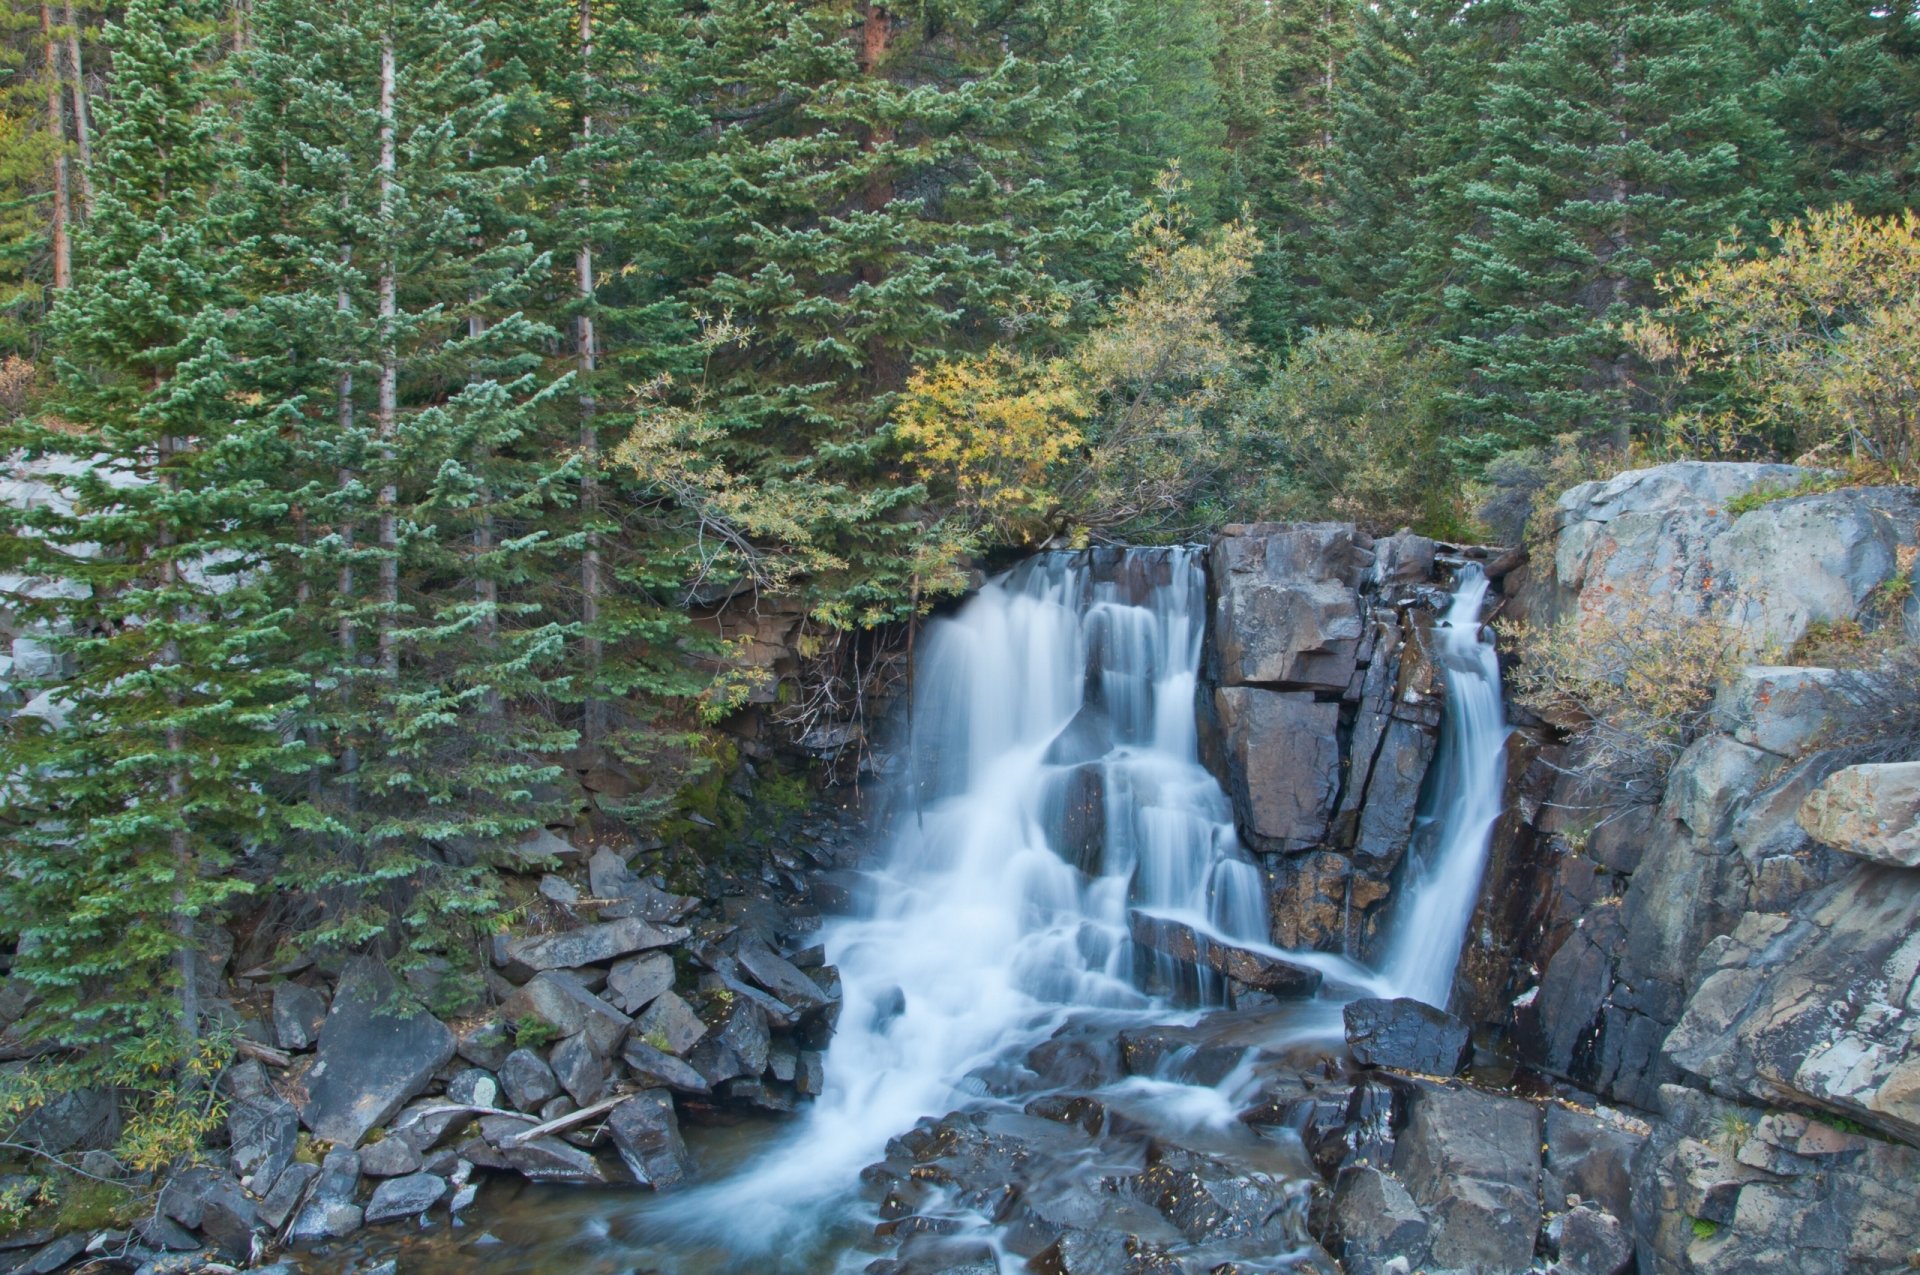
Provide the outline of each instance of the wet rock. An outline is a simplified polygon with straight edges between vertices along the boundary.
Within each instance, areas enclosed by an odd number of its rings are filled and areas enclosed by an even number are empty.
[[[1814,790],[1799,810],[1798,822],[1811,836],[1843,853],[1872,862],[1908,868],[1920,867],[1920,762],[1849,766],[1831,775]]]
[[[685,940],[690,932],[679,926],[658,927],[637,917],[586,926],[562,933],[514,938],[505,943],[503,965],[511,971],[517,967],[533,972],[573,968],[611,961],[634,953],[668,946]]]
[[[1026,1057],[1026,1064],[1045,1086],[1075,1090],[1094,1090],[1122,1076],[1122,1063],[1117,1041],[1104,1033],[1086,1033],[1069,1025],[1051,1039],[1033,1048]]]
[[[1176,1027],[1148,1027],[1123,1030],[1117,1036],[1122,1067],[1127,1074],[1177,1079],[1190,1084],[1216,1085],[1239,1064],[1246,1051],[1244,1044],[1217,1042],[1192,1029]]]
[[[413,1173],[406,1176],[392,1178],[381,1183],[375,1190],[365,1210],[364,1221],[370,1225],[400,1218],[420,1216],[436,1204],[448,1193],[448,1183],[440,1177],[427,1173]]]
[[[616,963],[609,971],[607,979],[607,998],[621,1011],[629,1015],[639,1013],[662,993],[671,989],[675,979],[673,960],[666,952],[653,952]]]
[[[1192,1243],[1234,1242],[1270,1252],[1292,1248],[1299,1237],[1289,1234],[1287,1201],[1269,1178],[1249,1176],[1216,1159],[1183,1150],[1158,1150],[1146,1170],[1134,1180],[1134,1189]]]
[[[1052,842],[1063,860],[1091,877],[1101,874],[1107,836],[1105,778],[1102,766],[1087,763],[1049,777],[1045,817],[1054,835]]]
[[[736,1077],[757,1078],[765,1071],[768,1062],[770,1038],[766,1014],[756,1002],[735,995],[722,1004],[718,1018],[706,1036],[691,1051],[687,1060],[713,1086]]]
[[[234,1173],[256,1194],[264,1194],[292,1161],[297,1145],[299,1130],[298,1115],[293,1105],[275,1094],[237,1100],[228,1109],[226,1123],[229,1145],[229,1159]]]
[[[1333,1224],[1342,1241],[1338,1253],[1347,1272],[1381,1271],[1386,1261],[1399,1256],[1416,1265],[1424,1262],[1430,1227],[1423,1213],[1399,1181],[1374,1166],[1359,1166],[1341,1173],[1333,1204]]]
[[[320,1174],[320,1169],[316,1166],[295,1161],[286,1168],[257,1207],[258,1217],[269,1227],[278,1232],[285,1224],[301,1201],[309,1185]]]
[[[505,1141],[498,1148],[499,1156],[507,1167],[534,1181],[586,1185],[606,1185],[610,1182],[592,1155],[557,1138],[543,1137],[524,1142]]]
[[[1212,969],[1248,987],[1283,996],[1308,996],[1319,989],[1321,973],[1302,965],[1204,937],[1187,924],[1137,911],[1129,913],[1130,931],[1134,942],[1180,961]]]
[[[358,1154],[340,1147],[329,1152],[323,1161],[306,1202],[290,1228],[289,1238],[298,1243],[343,1238],[361,1229],[364,1223],[363,1210],[353,1202],[361,1174]]]
[[[360,1152],[361,1171],[366,1177],[391,1178],[417,1173],[422,1165],[422,1154],[401,1137],[388,1137],[362,1148]]]
[[[1427,1074],[1452,1075],[1464,1068],[1472,1054],[1468,1025],[1450,1014],[1410,998],[1381,999],[1365,998],[1348,1003],[1343,1010],[1346,1040],[1355,1061],[1363,1066],[1380,1066]]]
[[[622,1059],[640,1085],[651,1088],[664,1087],[687,1093],[704,1094],[712,1091],[709,1082],[688,1063],[654,1047],[638,1037],[630,1037],[623,1046]]]
[[[319,991],[299,983],[285,982],[275,987],[271,1007],[275,1043],[281,1049],[295,1051],[305,1050],[316,1041],[329,1009],[326,999]]]
[[[685,1057],[708,1032],[707,1026],[684,1000],[675,993],[670,991],[662,993],[634,1022],[633,1034],[653,1046],[673,1055]]]
[[[1410,843],[1423,785],[1438,744],[1437,733],[1417,723],[1396,719],[1387,724],[1377,755],[1372,758],[1363,797],[1359,804],[1359,819],[1356,852],[1390,867],[1399,861]]]
[[[764,944],[754,940],[748,940],[741,943],[735,955],[739,967],[749,980],[787,1005],[803,1013],[821,1008],[828,1003],[828,998],[810,978]]]
[[[1702,978],[1665,1045],[1670,1061],[1720,1092],[1834,1111],[1911,1143],[1920,1144],[1920,1015],[1912,991],[1920,961],[1920,873],[1905,869],[1861,865],[1808,900],[1790,917],[1752,912],[1731,934],[1715,940],[1701,957]]]
[[[1229,790],[1243,834],[1254,848],[1270,851],[1299,851],[1320,843],[1328,833],[1339,786],[1338,704],[1318,702],[1311,693],[1274,691],[1244,687],[1220,687],[1213,696],[1224,742]]]
[[[619,1156],[636,1183],[658,1189],[673,1186],[685,1179],[690,1171],[690,1162],[680,1134],[672,1097],[662,1088],[642,1092],[611,1110],[607,1119],[607,1127]]]
[[[559,1083],[547,1061],[531,1049],[520,1048],[512,1051],[499,1071],[499,1082],[509,1102],[519,1111],[534,1111],[560,1091]]]
[[[424,1091],[437,1072],[453,1058],[454,1035],[433,1016],[404,999],[385,967],[368,958],[357,958],[344,971],[319,1037],[316,1061],[306,1076],[306,1098],[300,1109],[302,1121],[318,1138],[350,1146],[359,1142],[369,1130],[385,1123],[410,1099]]]
[[[535,976],[501,1003],[500,1014],[515,1023],[531,1018],[550,1027],[561,1037],[583,1036],[601,1058],[613,1054],[632,1022],[611,1004],[587,990],[579,978],[566,971],[546,971]]]
[[[803,1096],[817,1097],[823,1093],[825,1080],[823,1056],[820,1052],[812,1050],[800,1050],[797,1056],[794,1084],[797,1093]]]
[[[1407,1127],[1395,1145],[1391,1167],[1433,1226],[1429,1253],[1435,1267],[1469,1269],[1489,1275],[1517,1275],[1530,1267],[1542,1215],[1538,1191],[1541,1137],[1539,1112],[1529,1103],[1468,1090],[1421,1084],[1414,1093]]]
[[[585,1106],[599,1100],[606,1087],[607,1075],[605,1063],[583,1035],[566,1038],[554,1047],[549,1056],[549,1064],[556,1079],[577,1104]]]

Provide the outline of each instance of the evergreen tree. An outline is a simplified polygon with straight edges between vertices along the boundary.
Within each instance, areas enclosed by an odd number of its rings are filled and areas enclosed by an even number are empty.
[[[1483,104],[1483,131],[1473,179],[1460,188],[1475,222],[1454,251],[1454,281],[1446,289],[1455,353],[1470,382],[1458,402],[1465,434],[1456,445],[1474,456],[1571,432],[1621,445],[1649,405],[1636,396],[1636,370],[1618,324],[1647,302],[1657,274],[1701,260],[1730,229],[1763,221],[1775,150],[1773,132],[1748,106],[1753,63],[1723,38],[1729,14],[1720,6],[1640,0],[1627,5],[1584,0],[1527,0],[1515,7],[1521,40],[1498,69]]]
[[[15,608],[42,619],[75,675],[42,718],[15,717],[8,753],[22,780],[5,797],[18,831],[6,843],[0,910],[19,947],[12,971],[39,991],[35,1031],[70,1044],[146,1046],[187,1057],[201,1028],[195,962],[202,924],[253,887],[237,861],[277,833],[284,815],[271,795],[281,775],[305,766],[304,750],[283,740],[280,720],[300,705],[301,680],[289,665],[285,619],[261,573],[288,508],[264,473],[262,440],[235,403],[226,311],[238,300],[229,222],[210,210],[223,163],[221,76],[201,35],[210,11],[200,4],[133,0],[111,38],[116,54],[113,101],[102,109],[97,218],[81,233],[81,272],[52,315],[60,385],[48,417],[17,432],[14,444],[32,452],[90,454],[63,482],[65,498],[9,514],[9,554],[28,583]]]

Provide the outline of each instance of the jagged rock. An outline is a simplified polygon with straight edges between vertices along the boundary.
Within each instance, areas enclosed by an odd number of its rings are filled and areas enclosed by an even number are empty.
[[[254,1194],[261,1195],[271,1188],[294,1158],[299,1132],[299,1117],[293,1105],[277,1095],[260,1095],[235,1101],[228,1109],[226,1121],[230,1162],[234,1172]]]
[[[769,1027],[765,1011],[754,1001],[735,995],[724,1002],[708,1034],[691,1051],[687,1061],[713,1086],[736,1077],[757,1078],[765,1071],[768,1061]]]
[[[568,969],[610,961],[639,952],[668,946],[685,940],[690,932],[679,926],[658,927],[636,917],[586,926],[562,933],[514,938],[504,945],[505,960],[499,962],[510,971],[517,967],[533,972]]]
[[[440,1177],[427,1173],[413,1173],[406,1176],[392,1178],[381,1183],[375,1190],[365,1210],[364,1221],[370,1225],[399,1218],[418,1216],[433,1207],[447,1194],[448,1184]]]
[[[1307,996],[1319,989],[1322,976],[1318,971],[1283,959],[1203,937],[1189,925],[1136,911],[1129,913],[1130,932],[1135,943],[1188,964],[1210,968],[1246,986],[1279,995]]]
[[[1354,1060],[1362,1066],[1381,1066],[1428,1074],[1453,1075],[1470,1061],[1472,1052],[1468,1025],[1452,1015],[1411,998],[1379,999],[1365,998],[1349,1002],[1343,1009],[1345,1036]]]
[[[677,1119],[671,1096],[663,1088],[640,1092],[614,1108],[607,1117],[607,1126],[618,1154],[637,1184],[659,1189],[676,1185],[690,1173],[690,1162],[679,1132]]]
[[[307,1201],[290,1228],[289,1237],[297,1243],[342,1238],[361,1229],[364,1223],[363,1211],[353,1200],[361,1175],[358,1155],[351,1150],[336,1148],[325,1156]]]
[[[610,1004],[590,992],[576,976],[566,971],[547,971],[536,975],[503,1002],[499,1010],[503,1017],[515,1023],[531,1018],[548,1026],[561,1036],[584,1035],[599,1057],[608,1057],[615,1051],[632,1022]]]
[[[684,1000],[672,991],[662,993],[634,1022],[633,1034],[653,1046],[676,1056],[685,1057],[708,1032],[707,1026]]]
[[[1318,702],[1311,693],[1274,691],[1247,687],[1220,687],[1213,696],[1225,746],[1229,789],[1242,830],[1255,848],[1273,851],[1296,851],[1316,845],[1327,835],[1338,791],[1340,760],[1337,704]]]
[[[57,1092],[35,1107],[14,1126],[7,1139],[56,1156],[83,1149],[110,1147],[118,1137],[120,1129],[119,1107],[114,1095],[110,1090],[89,1088]],[[31,1064],[15,1064],[5,1070],[17,1070]]]
[[[629,1015],[639,1013],[660,994],[671,989],[676,978],[672,957],[663,952],[653,952],[615,963],[607,975],[607,996],[619,1010]]]
[[[607,1084],[607,1073],[603,1059],[583,1035],[567,1037],[554,1047],[549,1056],[549,1064],[556,1079],[577,1104],[585,1106],[599,1100]]]
[[[1049,825],[1058,829],[1053,843],[1064,860],[1091,877],[1101,873],[1106,841],[1106,803],[1104,771],[1099,765],[1087,764],[1049,776]]]
[[[276,1231],[283,1227],[301,1201],[308,1186],[321,1172],[317,1166],[296,1161],[287,1167],[257,1207],[258,1215],[263,1222]]]
[[[666,1087],[683,1092],[701,1094],[710,1093],[711,1087],[705,1078],[686,1062],[660,1050],[637,1037],[630,1037],[623,1046],[622,1059],[641,1085],[649,1087]]]
[[[1912,993],[1920,960],[1920,872],[1863,864],[1810,899],[1791,916],[1750,913],[1733,932],[1710,943],[1700,961],[1703,976],[1665,1047],[1673,1063],[1723,1093],[1832,1110],[1911,1143],[1920,1144],[1920,1015]]]
[[[521,1048],[513,1051],[500,1069],[498,1080],[509,1102],[520,1111],[533,1111],[556,1095],[561,1087],[548,1062],[531,1049]]]
[[[319,1138],[349,1146],[357,1144],[369,1130],[388,1121],[410,1099],[424,1091],[436,1073],[452,1059],[455,1043],[452,1033],[432,1015],[404,1000],[385,967],[364,956],[350,963],[341,978],[319,1037],[316,1061],[306,1076],[306,1098],[300,1109],[302,1121]]]
[[[1396,719],[1387,724],[1377,755],[1372,758],[1360,804],[1356,852],[1390,867],[1398,862],[1410,843],[1424,780],[1438,746],[1437,732],[1417,723]]]
[[[784,1003],[803,1013],[824,1007],[830,1000],[811,979],[764,944],[755,940],[748,940],[741,943],[735,955],[739,967],[752,982]]]
[[[514,1047],[512,1032],[503,1022],[487,1021],[472,1027],[460,1037],[457,1046],[458,1056],[476,1066],[496,1073]]]
[[[825,1084],[823,1055],[819,1051],[809,1050],[799,1050],[797,1056],[794,1083],[797,1094],[805,1096],[816,1097],[823,1093]]]
[[[593,1156],[554,1137],[542,1137],[526,1142],[506,1142],[497,1149],[505,1166],[534,1181],[589,1185],[608,1185],[609,1181]]]
[[[1915,1216],[1913,1183],[1920,1180],[1920,1150],[1840,1130],[1802,1116],[1738,1107],[1688,1088],[1670,1084],[1661,1090],[1662,1114],[1635,1173],[1633,1225],[1643,1267],[1665,1275],[1850,1275],[1906,1269],[1920,1243],[1920,1220]]]
[[[1920,762],[1849,766],[1832,774],[1813,791],[1799,810],[1798,821],[1809,834],[1828,845],[1856,858],[1908,868],[1920,867]]]
[[[1391,1167],[1431,1223],[1430,1256],[1434,1267],[1468,1269],[1488,1275],[1518,1275],[1530,1267],[1541,1218],[1539,1187],[1541,1134],[1539,1111],[1530,1103],[1469,1090],[1421,1084],[1413,1094],[1407,1126],[1394,1145]]]
[[[366,1177],[391,1178],[417,1173],[422,1165],[422,1154],[401,1137],[388,1137],[362,1148],[360,1152],[361,1171]]]
[[[1549,1212],[1564,1211],[1575,1201],[1593,1202],[1618,1219],[1631,1216],[1631,1174],[1633,1158],[1646,1139],[1645,1125],[1630,1129],[1621,1119],[1605,1120],[1592,1114],[1550,1103],[1544,1112],[1545,1150],[1543,1185],[1544,1203]]]
[[[546,828],[529,831],[513,848],[513,855],[526,869],[535,870],[546,861],[555,860],[565,862],[580,857],[581,851],[566,840]]]
[[[201,1232],[222,1255],[232,1260],[248,1257],[257,1221],[256,1206],[236,1179],[225,1173],[197,1166],[175,1173],[160,1194],[159,1211],[184,1226]]]
[[[402,1111],[389,1125],[390,1135],[403,1140],[423,1157],[446,1139],[458,1133],[473,1121],[475,1115],[456,1106],[459,1100],[450,1093],[443,1098],[430,1098],[417,1100]]]
[[[1430,1229],[1427,1219],[1399,1181],[1376,1167],[1358,1166],[1341,1173],[1334,1197],[1333,1224],[1342,1241],[1339,1252],[1344,1268],[1351,1273],[1378,1271],[1390,1258],[1403,1257],[1416,1264],[1424,1261]]]
[[[1348,524],[1296,524],[1236,528],[1214,542],[1211,560],[1215,596],[1213,620],[1223,686],[1262,685],[1344,690],[1352,677],[1363,627],[1357,604],[1357,588],[1373,561],[1371,545]]]
[[[1184,1150],[1156,1148],[1146,1169],[1134,1179],[1134,1190],[1192,1243],[1236,1241],[1269,1251],[1285,1251],[1296,1239],[1287,1233],[1284,1197],[1270,1178],[1256,1178],[1211,1157]]]
[[[88,1236],[77,1233],[56,1238],[40,1247],[24,1265],[14,1268],[18,1275],[53,1275],[67,1266],[86,1252]]]
[[[1553,1269],[1558,1275],[1622,1275],[1633,1264],[1634,1248],[1626,1226],[1611,1213],[1583,1204],[1554,1219],[1549,1228],[1549,1236],[1558,1249],[1559,1259]]]
[[[573,907],[579,904],[582,898],[580,890],[566,879],[555,874],[546,874],[541,879],[538,889],[542,897],[563,907]]]
[[[317,1038],[328,1012],[327,999],[317,990],[299,983],[287,982],[275,986],[271,1006],[275,1044],[282,1049],[296,1051],[307,1049]]]

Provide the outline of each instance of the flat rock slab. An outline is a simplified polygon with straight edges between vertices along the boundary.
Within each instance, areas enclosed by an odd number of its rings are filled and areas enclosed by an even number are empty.
[[[1277,995],[1310,995],[1317,991],[1323,978],[1319,971],[1274,957],[1204,937],[1184,923],[1135,911],[1129,915],[1131,936],[1136,943],[1172,958],[1215,971],[1243,985]]]
[[[406,998],[384,966],[364,956],[351,963],[343,974],[320,1034],[315,1064],[307,1074],[305,1101],[299,1105],[301,1121],[320,1139],[353,1147],[372,1129],[391,1119],[405,1103],[425,1090],[437,1072],[452,1059],[456,1043],[453,1033],[432,1015]]]
[[[1380,999],[1365,998],[1348,1003],[1343,1010],[1346,1040],[1354,1060],[1362,1066],[1380,1066],[1433,1075],[1454,1075],[1472,1058],[1469,1026],[1449,1013],[1409,998]]]
[[[561,933],[515,938],[504,944],[505,965],[510,969],[517,966],[534,972],[574,968],[612,961],[639,952],[664,947],[686,940],[690,932],[681,926],[658,927],[640,918],[629,918],[581,927]]]

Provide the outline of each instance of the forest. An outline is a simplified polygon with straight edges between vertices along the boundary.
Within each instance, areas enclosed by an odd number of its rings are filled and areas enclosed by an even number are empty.
[[[286,952],[365,951],[440,968],[447,1013],[480,992],[481,941],[517,906],[496,870],[595,767],[638,775],[621,812],[630,827],[687,830],[737,760],[711,728],[755,694],[754,673],[693,613],[744,596],[798,600],[827,685],[968,585],[968,571],[1035,547],[1189,542],[1231,522],[1334,517],[1466,543],[1519,543],[1542,496],[1644,459],[1801,459],[1900,480],[1920,457],[1920,224],[1912,214],[1920,123],[1920,17],[1906,0],[899,0],[140,0],[15,2],[6,9],[0,105],[0,605],[15,628],[0,749],[0,925],[30,1071],[10,1082],[13,1108],[99,1079],[144,1096],[125,1145],[157,1167],[208,1132],[206,1108],[184,1100],[234,1044],[202,1002],[194,963],[207,928],[244,913],[280,930]]]

